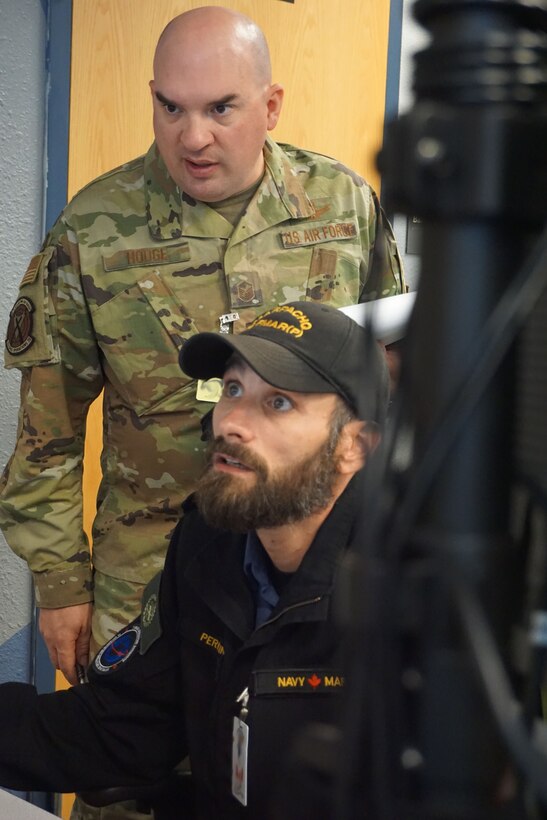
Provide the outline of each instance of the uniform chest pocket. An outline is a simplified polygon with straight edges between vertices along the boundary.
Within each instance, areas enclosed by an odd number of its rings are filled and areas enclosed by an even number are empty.
[[[132,407],[139,416],[152,412],[170,412],[184,407],[184,398],[191,380],[182,373],[178,361],[179,351],[184,341],[198,331],[193,320],[187,315],[157,270],[154,270],[101,305],[93,313],[93,321],[99,345],[103,353],[105,373],[123,399]]]
[[[306,295],[310,300],[330,303],[333,307],[341,307],[358,302],[362,286],[360,278],[360,252],[353,254],[349,250],[318,245],[312,249]]]
[[[312,300],[330,303],[336,307],[357,303],[364,283],[360,279],[363,257],[362,241],[357,221],[352,219],[326,222],[308,223],[286,234],[283,240],[284,247],[308,248],[311,255],[306,297]]]

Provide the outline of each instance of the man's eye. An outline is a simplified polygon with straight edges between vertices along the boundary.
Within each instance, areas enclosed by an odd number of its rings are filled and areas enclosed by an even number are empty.
[[[179,113],[179,109],[175,104],[169,103],[164,103],[163,106],[166,111],[170,114],[172,114]]]
[[[280,395],[275,395],[271,401],[271,405],[275,411],[286,411],[291,409],[293,405],[291,401],[287,397]]]
[[[237,382],[233,381],[229,381],[224,384],[223,391],[224,395],[231,398],[238,397],[242,394],[242,390],[241,385]]]
[[[224,115],[228,113],[231,109],[230,105],[224,104],[219,104],[214,107],[214,113],[220,115]]]

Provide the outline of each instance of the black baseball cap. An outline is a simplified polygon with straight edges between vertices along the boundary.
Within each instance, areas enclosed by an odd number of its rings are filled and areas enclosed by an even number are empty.
[[[190,377],[205,380],[223,376],[229,358],[235,352],[265,381],[281,389],[305,393],[335,393],[340,395],[363,420],[382,422],[387,408],[389,389],[389,377],[384,354],[377,342],[351,318],[335,308],[317,302],[295,301],[268,310],[259,316],[240,334],[232,335],[203,332],[189,338],[180,352],[180,367]]]

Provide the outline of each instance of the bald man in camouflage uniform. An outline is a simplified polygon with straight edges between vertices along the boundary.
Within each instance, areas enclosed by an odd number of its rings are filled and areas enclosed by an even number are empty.
[[[391,229],[370,186],[353,172],[331,158],[273,142],[266,134],[276,125],[284,92],[271,82],[267,46],[259,29],[245,17],[225,9],[209,7],[182,14],[169,24],[158,44],[151,83],[156,141],[146,155],[94,180],[71,201],[25,272],[7,330],[5,362],[22,371],[22,397],[16,448],[3,476],[0,498],[0,522],[9,545],[32,569],[42,629],[53,664],[75,683],[75,664],[88,662],[90,621],[92,616],[92,652],[138,613],[142,589],[160,568],[184,498],[191,492],[202,465],[201,418],[212,406],[215,386],[183,378],[177,358],[184,341],[199,330],[238,333],[263,310],[289,300],[306,299],[342,306],[404,291],[403,273]],[[93,530],[93,560],[82,527],[82,460],[87,408],[104,389],[103,475]]]

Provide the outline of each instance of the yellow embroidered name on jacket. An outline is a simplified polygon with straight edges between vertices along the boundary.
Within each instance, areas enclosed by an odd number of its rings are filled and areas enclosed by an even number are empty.
[[[199,640],[207,645],[212,647],[219,655],[224,655],[225,651],[223,646],[218,639],[214,637],[207,633],[203,632],[200,636]]]

